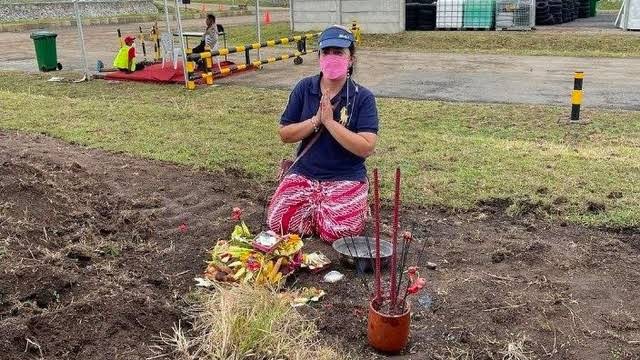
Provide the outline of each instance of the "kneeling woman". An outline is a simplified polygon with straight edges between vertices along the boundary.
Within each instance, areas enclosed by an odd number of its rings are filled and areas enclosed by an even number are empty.
[[[268,211],[268,226],[277,233],[291,232],[307,235],[314,234],[331,243],[341,237],[358,235],[363,232],[367,210],[368,186],[365,159],[373,153],[376,144],[378,128],[378,117],[375,99],[371,92],[355,83],[351,78],[355,56],[355,45],[352,33],[342,26],[331,26],[322,32],[319,38],[319,52],[320,74],[303,79],[296,86],[290,95],[288,104],[281,118],[279,134],[284,143],[301,142],[296,159],[281,182],[271,200]]]

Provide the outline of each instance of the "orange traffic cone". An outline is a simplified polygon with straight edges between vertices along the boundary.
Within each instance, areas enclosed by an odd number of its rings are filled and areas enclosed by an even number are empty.
[[[263,22],[266,24],[270,24],[271,22],[271,16],[269,10],[265,11],[263,18]]]

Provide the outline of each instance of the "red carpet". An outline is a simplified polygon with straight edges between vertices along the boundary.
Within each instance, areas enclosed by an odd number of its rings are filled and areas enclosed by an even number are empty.
[[[120,71],[111,72],[105,74],[104,79],[108,80],[131,81],[149,82],[172,83],[184,83],[183,67],[182,62],[178,62],[176,70],[173,67],[173,62],[167,61],[163,69],[161,63],[146,66],[143,70],[136,71],[131,73],[127,73]],[[222,68],[233,65],[235,64],[229,61],[221,61]],[[213,72],[218,72],[218,67],[216,63],[213,63]]]

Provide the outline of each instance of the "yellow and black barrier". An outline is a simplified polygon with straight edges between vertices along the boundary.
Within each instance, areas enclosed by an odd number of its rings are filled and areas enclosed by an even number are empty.
[[[571,98],[572,104],[571,117],[571,121],[579,121],[580,117],[580,109],[583,99],[583,88],[584,72],[580,71],[575,72],[574,79],[574,87]]]
[[[282,44],[284,45],[295,42],[304,42],[320,35],[320,33],[309,33],[304,35],[293,36],[288,38],[282,38],[273,40],[269,40],[262,43],[254,43],[232,48],[225,48],[214,51],[210,51],[199,53],[195,53],[188,56],[188,60],[193,61],[197,61],[204,58],[213,56],[226,55],[234,53],[246,52],[249,50],[255,50],[266,47],[271,47]],[[299,47],[299,51],[301,51],[300,46]],[[251,61],[247,61],[248,64]]]
[[[195,80],[203,79],[207,85],[211,85],[215,76],[226,76],[232,73],[252,68],[260,68],[262,65],[291,58],[294,58],[294,64],[298,65],[302,63],[301,56],[307,54],[307,40],[311,39],[320,35],[320,33],[309,33],[306,34],[266,41],[262,43],[247,44],[243,46],[239,46],[232,48],[225,48],[214,51],[207,50],[200,53],[193,53],[187,52],[186,59],[187,76],[188,80],[186,84],[187,89],[191,90],[196,89]],[[297,44],[297,51],[292,53],[286,54],[276,57],[272,57],[262,60],[251,61],[249,51],[281,44],[285,45],[294,42]],[[245,64],[237,64],[220,69],[220,71],[214,73],[212,70],[212,58],[215,56],[225,55],[245,52]],[[207,69],[201,74],[195,74],[196,65],[195,61],[204,60]]]
[[[195,81],[201,78],[205,80],[207,84],[212,85],[214,77],[224,77],[236,72],[243,71],[252,68],[260,68],[261,66],[266,64],[298,57],[307,54],[304,52],[295,51],[291,53],[285,54],[275,57],[270,57],[266,59],[253,61],[248,64],[236,64],[223,68],[216,72],[211,71],[212,67],[212,61],[210,57],[205,59],[208,71],[200,75],[193,73],[193,71],[189,72],[189,78],[190,82],[193,82],[193,88],[195,88]],[[193,66],[188,66],[188,69],[193,69]],[[194,62],[188,62],[192,64]]]
[[[196,81],[195,72],[195,66],[196,66],[195,62],[191,61],[185,61],[185,64],[187,72],[188,80],[185,85],[187,89],[192,90],[196,89],[195,79]],[[191,54],[191,49],[186,48],[185,52],[188,58]]]
[[[152,26],[151,35],[151,39],[154,45],[154,57],[156,61],[160,61],[162,58],[161,52],[160,37],[160,33],[158,29],[157,22]]]
[[[358,25],[356,20],[354,19],[352,22],[351,31],[357,44],[358,43],[361,41],[361,30],[359,25]]]

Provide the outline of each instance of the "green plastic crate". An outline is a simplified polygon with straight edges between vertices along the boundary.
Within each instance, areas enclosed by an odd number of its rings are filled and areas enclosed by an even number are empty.
[[[466,0],[463,9],[463,28],[486,28],[488,29],[493,28],[495,16],[495,0]]]

